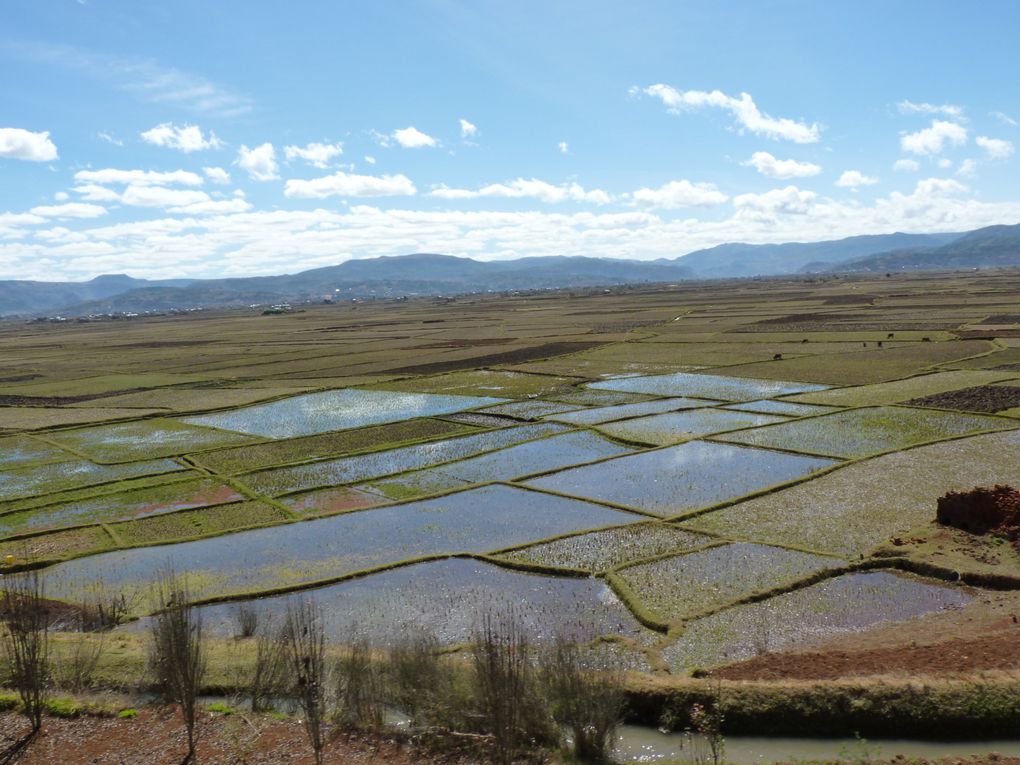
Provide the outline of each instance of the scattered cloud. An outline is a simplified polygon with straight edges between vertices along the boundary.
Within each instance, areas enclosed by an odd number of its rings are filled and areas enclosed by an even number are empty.
[[[199,126],[186,124],[181,126],[177,126],[170,122],[165,122],[139,134],[142,140],[153,145],[179,150],[185,153],[222,148],[225,144],[210,130],[207,138]]]
[[[671,181],[656,189],[648,188],[642,188],[635,191],[630,195],[634,202],[639,205],[659,209],[675,209],[696,206],[712,206],[724,203],[730,198],[718,190],[713,184],[705,183],[694,183],[683,179],[678,181]]]
[[[405,148],[414,148],[435,147],[439,144],[436,139],[420,131],[413,126],[410,126],[406,128],[394,130],[390,137],[401,146]]]
[[[959,146],[966,143],[968,130],[957,123],[935,119],[929,127],[913,133],[905,133],[901,135],[900,144],[903,151],[917,155],[931,155],[941,153],[947,145]]]
[[[963,119],[964,111],[962,107],[950,104],[915,103],[908,100],[904,100],[896,104],[901,114],[939,114],[957,119]]]
[[[952,159],[944,158],[940,158],[937,162],[938,167],[941,169],[948,169],[952,167],[953,163]]]
[[[317,168],[324,169],[328,167],[330,161],[335,157],[343,154],[342,142],[327,144],[319,142],[312,142],[303,147],[290,145],[284,147],[285,159],[290,160],[297,158],[302,159]]]
[[[460,118],[459,123],[462,139],[472,139],[477,135],[478,131],[477,126],[464,118]]]
[[[787,118],[775,118],[761,111],[747,92],[734,98],[718,90],[708,91],[689,90],[681,91],[664,84],[657,84],[641,89],[636,87],[631,89],[632,95],[641,93],[661,100],[669,112],[676,114],[684,110],[704,108],[718,108],[730,113],[742,130],[777,140],[787,140],[797,143],[815,143],[820,139],[821,127],[816,123],[809,124]]]
[[[779,215],[807,215],[811,210],[817,196],[813,191],[802,190],[795,186],[791,185],[781,189],[775,189],[762,193],[749,193],[736,196],[733,200],[734,207],[738,215],[768,219],[774,219]]]
[[[760,151],[754,153],[750,159],[744,165],[753,167],[760,173],[768,177],[783,179],[798,177],[808,177],[817,175],[822,172],[822,166],[808,162],[801,162],[793,159],[779,160],[768,152]]]
[[[956,173],[958,176],[965,177],[974,177],[977,173],[978,162],[973,159],[964,159],[961,163]]]
[[[401,174],[397,175],[369,176],[343,172],[338,172],[331,175],[309,180],[291,179],[285,183],[284,195],[293,198],[324,198],[332,196],[356,197],[414,196],[418,190],[409,178]]]
[[[1014,144],[1010,141],[1002,139],[996,139],[983,136],[978,136],[975,140],[976,145],[985,151],[988,158],[997,160],[1001,159],[1005,159],[1011,156],[1015,150]]]
[[[1012,127],[1016,127],[1018,124],[1017,120],[1007,114],[1000,111],[994,111],[989,114],[1001,123],[1001,124]]]
[[[75,173],[74,180],[84,184],[110,184],[157,185],[161,186],[174,185],[199,186],[203,184],[202,177],[193,172],[182,170],[163,172],[132,169],[126,170],[108,168],[99,170],[82,170]]]
[[[365,155],[364,160],[367,164],[371,165],[375,165],[376,164],[376,160],[373,156],[369,155]]]
[[[208,179],[214,183],[221,184],[229,184],[231,181],[230,173],[224,169],[219,167],[204,167],[203,172]]]
[[[0,128],[0,157],[30,161],[46,162],[58,159],[57,148],[51,139],[48,131],[34,132],[19,128]]]
[[[29,214],[47,218],[70,218],[85,219],[94,218],[107,214],[107,209],[100,205],[76,202],[69,202],[65,204],[32,207]]]
[[[558,144],[558,149],[561,154],[569,154],[569,145],[567,141],[560,141]]]
[[[266,142],[254,148],[249,149],[246,145],[242,145],[238,153],[238,157],[235,162],[241,169],[245,170],[252,179],[258,181],[266,181],[275,180],[279,178],[275,149],[272,143]]]
[[[576,183],[555,185],[534,178],[530,179],[519,178],[506,183],[493,184],[474,190],[438,186],[429,191],[429,196],[449,200],[457,200],[481,198],[504,198],[511,199],[530,198],[547,203],[558,203],[566,201],[586,202],[601,205],[607,204],[612,201],[612,196],[600,189],[587,190]]]
[[[117,138],[110,133],[105,131],[99,131],[96,135],[101,140],[112,145],[123,148],[124,144],[123,140]]]
[[[847,170],[842,173],[835,183],[836,187],[856,189],[863,186],[870,186],[879,183],[879,179],[875,177],[867,176],[857,170]]]
[[[59,191],[54,194],[54,199],[57,201],[65,201],[69,199],[69,194],[63,191]]]
[[[918,172],[922,167],[918,161],[911,159],[899,159],[893,163],[893,169],[898,172]]]

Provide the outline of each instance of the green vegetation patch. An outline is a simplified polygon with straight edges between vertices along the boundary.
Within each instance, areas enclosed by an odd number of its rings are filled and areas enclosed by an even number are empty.
[[[23,511],[0,515],[0,534],[5,535],[28,531],[39,531],[74,525],[124,520],[197,507],[221,504],[239,500],[243,498],[234,488],[208,478],[185,481],[140,489],[135,491],[58,503]]]
[[[111,524],[110,528],[117,539],[124,545],[149,545],[174,540],[194,538],[257,525],[282,522],[291,518],[288,514],[276,506],[263,502],[252,501],[171,513],[138,520]]]
[[[85,460],[74,460],[42,466],[0,471],[0,500],[4,500],[56,492],[153,474],[180,471],[186,469],[173,460],[162,459],[119,465],[98,465]]]
[[[705,435],[743,428],[753,428],[786,421],[784,417],[773,415],[708,408],[666,413],[598,425],[597,429],[614,438],[653,445],[668,445]]]
[[[94,400],[90,405],[109,407],[166,409],[177,413],[195,412],[241,406],[284,396],[296,395],[314,389],[307,387],[278,387],[241,389],[235,388],[165,388],[118,395]]]
[[[603,572],[631,561],[673,553],[685,552],[713,541],[713,537],[687,532],[665,523],[652,522],[607,529],[563,538],[504,553],[501,557],[511,561],[555,567],[586,570],[595,573]]]
[[[409,391],[477,396],[494,396],[506,398],[523,398],[540,396],[568,391],[578,382],[578,378],[573,378],[531,374],[506,370],[480,369],[476,370],[426,377],[422,377],[374,385],[376,390]]]
[[[663,621],[672,623],[720,608],[756,593],[766,592],[795,583],[825,571],[846,565],[843,560],[770,546],[746,543],[734,543],[622,568],[617,574],[635,595],[643,606]]]
[[[71,397],[92,396],[107,393],[201,382],[210,379],[205,375],[164,373],[141,373],[137,374],[111,374],[68,380],[39,382],[0,386],[0,394],[36,397]]]
[[[151,414],[163,414],[163,410],[153,409],[48,407],[18,407],[0,407],[0,431],[5,430],[17,431],[26,430],[36,430],[117,420],[132,419]]]
[[[972,437],[898,452],[851,464],[808,482],[702,515],[682,524],[686,528],[769,543],[797,546],[851,556],[861,554],[890,539],[933,521],[938,498],[949,491],[999,484],[1020,484],[1020,432],[1012,431]]]
[[[0,469],[14,469],[34,465],[48,464],[73,459],[74,455],[43,441],[27,436],[13,436],[0,439]]]
[[[156,419],[144,421],[107,425],[77,430],[61,431],[48,436],[58,443],[83,454],[93,461],[104,463],[117,463],[177,455],[220,447],[235,446],[251,442],[252,438],[245,435],[189,425],[169,419]]]
[[[739,606],[689,622],[680,638],[662,651],[673,672],[679,673],[747,659],[766,653],[788,650],[843,633],[860,631],[885,622],[906,620],[942,610],[960,607],[971,601],[972,595],[965,590],[911,577],[882,572],[846,574],[762,601]]]
[[[890,382],[831,390],[794,396],[788,399],[797,402],[839,406],[862,406],[891,404],[925,396],[1006,380],[1016,376],[1017,372],[947,371],[918,376]]]
[[[92,486],[49,494],[36,495],[8,501],[0,502],[0,513],[4,514],[61,504],[72,504],[78,502],[87,503],[94,499],[106,498],[132,492],[136,490],[164,486],[168,484],[184,481],[197,475],[194,471],[182,470],[174,473],[145,476],[138,478],[120,480],[114,483]]]
[[[113,543],[111,537],[102,527],[93,526],[83,528],[66,530],[42,535],[0,542],[0,560],[4,560],[8,555],[12,556],[14,565],[30,562],[60,559],[69,556],[111,549]]]
[[[910,445],[954,437],[970,433],[1015,427],[1014,423],[995,417],[900,407],[876,407],[844,411],[822,416],[786,422],[768,427],[716,436],[719,440],[758,446],[788,449],[835,457],[854,458],[905,447]]]

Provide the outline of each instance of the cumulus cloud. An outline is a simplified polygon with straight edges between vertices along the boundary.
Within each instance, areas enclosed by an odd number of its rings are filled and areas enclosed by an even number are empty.
[[[921,166],[918,161],[911,159],[899,159],[893,163],[893,169],[898,172],[917,172],[920,170]]]
[[[732,201],[737,213],[754,217],[773,218],[779,214],[794,215],[805,215],[809,213],[816,198],[816,193],[806,190],[802,190],[795,186],[791,185],[781,189],[775,189],[762,193],[749,193],[736,196]]]
[[[125,170],[108,168],[99,170],[83,170],[75,173],[75,180],[84,184],[116,184],[153,185],[176,185],[197,186],[202,185],[203,179],[195,173],[188,171],[181,170],[166,172],[138,170]]]
[[[797,177],[808,177],[817,175],[822,172],[821,166],[808,162],[801,162],[792,159],[780,160],[768,152],[760,151],[754,153],[750,159],[744,165],[753,167],[761,174],[772,178],[785,179]]]
[[[100,205],[76,202],[70,202],[65,204],[46,206],[38,206],[30,209],[30,214],[47,218],[70,218],[85,219],[94,218],[107,214],[107,209]]]
[[[977,173],[978,162],[973,159],[965,159],[958,168],[956,174],[963,177],[974,177]]]
[[[569,146],[568,142],[564,141],[560,141],[558,144],[558,149],[560,153],[565,154],[569,154]]]
[[[967,129],[957,123],[935,119],[929,127],[913,133],[905,133],[901,135],[900,144],[903,151],[917,155],[929,155],[940,154],[947,145],[958,146],[966,143],[968,133]]]
[[[203,172],[208,179],[214,183],[221,184],[229,184],[231,181],[231,177],[228,171],[219,167],[204,167]]]
[[[867,176],[857,170],[847,170],[842,173],[835,183],[836,186],[843,188],[849,188],[856,189],[860,187],[874,185],[878,183],[879,179],[875,177]]]
[[[519,178],[505,183],[493,184],[474,190],[438,186],[429,191],[429,196],[450,200],[457,200],[489,197],[517,199],[522,198],[530,198],[547,203],[557,203],[568,201],[586,202],[601,205],[609,203],[612,199],[608,193],[599,189],[587,190],[576,183],[556,185],[534,178],[530,179]]]
[[[180,205],[175,205],[168,208],[168,212],[179,214],[196,215],[221,215],[241,213],[249,211],[252,207],[246,200],[243,191],[236,190],[233,198],[216,200],[208,198],[204,200],[198,200]]]
[[[209,201],[210,197],[203,191],[187,189],[173,189],[161,186],[129,185],[120,195],[120,201],[124,204],[141,207],[169,208],[182,206]]]
[[[0,157],[30,161],[52,161],[58,158],[57,148],[50,138],[48,131],[34,132],[19,128],[0,128]]]
[[[743,130],[772,139],[788,140],[797,143],[815,143],[820,139],[821,127],[815,123],[810,124],[787,118],[775,118],[761,111],[748,93],[741,93],[736,97],[730,96],[718,90],[708,91],[689,90],[681,91],[662,83],[643,88],[632,88],[631,93],[640,93],[660,99],[670,113],[679,113],[685,109],[716,108],[729,112]]]
[[[989,159],[1005,159],[1011,156],[1015,151],[1013,143],[1007,140],[990,138],[985,136],[978,136],[975,140],[976,145],[984,150]]]
[[[139,134],[142,140],[153,145],[174,149],[187,153],[205,150],[223,148],[223,143],[210,129],[208,136],[204,135],[200,127],[196,125],[185,125],[179,126],[167,121]]]
[[[470,139],[475,137],[478,131],[477,126],[464,118],[460,118],[459,123],[462,139]]]
[[[279,179],[275,149],[272,143],[267,142],[251,149],[246,145],[242,145],[239,150],[238,157],[235,163],[249,174],[252,179],[258,181],[267,181]]]
[[[671,181],[656,189],[648,188],[641,188],[633,192],[630,196],[636,204],[653,208],[664,209],[675,209],[696,206],[711,206],[725,203],[729,197],[717,189],[713,184],[705,183],[693,183],[685,179]]]
[[[338,172],[331,175],[309,180],[291,179],[286,182],[284,192],[285,196],[295,198],[324,198],[332,196],[357,197],[413,196],[418,192],[411,180],[402,174],[394,175],[371,176],[342,172]]]
[[[904,100],[896,104],[901,114],[939,114],[958,119],[962,119],[964,111],[962,107],[950,104],[933,104],[925,102],[917,103],[908,100]]]
[[[406,128],[394,130],[391,136],[399,145],[405,148],[437,147],[438,141],[434,138],[420,131],[413,126],[410,126]]]
[[[284,153],[287,160],[299,158],[318,168],[325,169],[334,157],[342,155],[343,150],[341,141],[331,144],[312,142],[303,147],[290,145],[284,147]]]

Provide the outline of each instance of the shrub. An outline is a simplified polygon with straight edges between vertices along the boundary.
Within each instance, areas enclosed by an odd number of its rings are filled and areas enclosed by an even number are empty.
[[[304,726],[313,750],[316,765],[323,765],[322,751],[325,744],[325,734],[327,671],[326,644],[321,612],[312,601],[302,600],[298,604],[288,606],[283,634],[287,667],[293,678],[295,696],[302,713]]]
[[[49,651],[50,647],[49,630],[49,616],[47,612],[43,585],[37,571],[5,576],[6,586],[2,602],[4,626],[2,633],[2,642],[8,665],[10,681],[17,691],[23,713],[30,722],[33,735],[40,730],[50,669]]]

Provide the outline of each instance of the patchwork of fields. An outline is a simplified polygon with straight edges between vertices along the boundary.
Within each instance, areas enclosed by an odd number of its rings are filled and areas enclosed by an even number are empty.
[[[408,627],[431,629],[447,644],[462,643],[485,610],[513,604],[537,636],[563,632],[604,647],[623,666],[682,672],[966,605],[979,591],[945,581],[971,573],[956,560],[952,572],[902,542],[928,534],[938,496],[947,491],[1020,480],[1018,325],[978,331],[985,316],[1014,314],[1020,283],[1016,274],[723,284],[625,290],[312,307],[303,312],[268,317],[237,311],[78,325],[0,326],[0,552],[9,568],[44,566],[48,594],[74,602],[98,587],[124,594],[135,617],[147,614],[149,581],[167,563],[185,573],[213,628],[228,631],[234,602],[248,600],[269,615],[309,592],[325,607],[334,637],[360,630],[382,643]],[[1004,557],[999,573],[1020,583],[1020,563]],[[848,295],[855,299],[853,321],[842,317]]]

